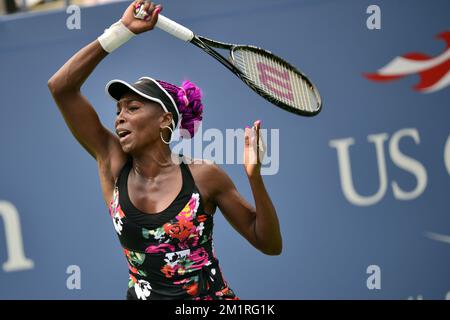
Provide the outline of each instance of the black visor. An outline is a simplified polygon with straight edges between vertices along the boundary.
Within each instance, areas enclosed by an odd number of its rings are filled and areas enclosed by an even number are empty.
[[[162,108],[167,112],[171,112],[173,116],[172,124],[174,129],[178,126],[180,115],[176,104],[171,95],[154,79],[147,77],[141,77],[138,81],[133,84],[130,84],[124,81],[116,79],[107,83],[105,90],[115,101],[119,101],[123,94],[132,91],[145,98],[161,105]]]

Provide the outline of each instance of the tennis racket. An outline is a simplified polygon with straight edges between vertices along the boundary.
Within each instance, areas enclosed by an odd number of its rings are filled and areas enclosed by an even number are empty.
[[[298,115],[307,116],[317,115],[322,110],[322,101],[318,90],[306,75],[281,58],[266,50],[254,46],[225,43],[213,40],[194,34],[191,30],[164,16],[159,14],[156,27],[184,41],[189,42],[200,48],[218,61],[237,76],[253,90],[268,101],[285,110]],[[147,13],[143,11],[143,5],[134,14],[136,18],[143,19]],[[212,48],[221,49],[228,49],[230,54],[228,59]]]

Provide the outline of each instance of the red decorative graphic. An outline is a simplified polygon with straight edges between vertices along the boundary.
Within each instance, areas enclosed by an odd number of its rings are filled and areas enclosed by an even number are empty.
[[[422,53],[409,53],[399,57],[397,57],[375,73],[364,74],[364,76],[370,80],[381,82],[385,82],[399,79],[411,74],[418,74],[420,78],[420,82],[414,87],[414,90],[425,93],[431,93],[442,89],[450,85],[450,31],[446,31],[436,36],[436,38],[444,40],[446,44],[446,50],[441,54],[435,57],[431,57]]]

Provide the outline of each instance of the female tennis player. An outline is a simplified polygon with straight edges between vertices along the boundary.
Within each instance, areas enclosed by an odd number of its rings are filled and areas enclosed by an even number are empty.
[[[106,91],[117,103],[116,134],[112,133],[102,125],[93,107],[81,93],[81,86],[99,63],[109,54],[133,36],[153,29],[162,7],[153,3],[139,0],[134,2],[128,7],[119,21],[115,23],[97,39],[83,48],[67,61],[48,81],[49,88],[68,126],[76,139],[97,162],[103,196],[126,257],[129,269],[129,284],[126,297],[130,299],[238,299],[223,277],[214,250],[212,235],[214,213],[217,207],[236,230],[256,248],[267,255],[279,255],[282,250],[282,240],[276,211],[266,190],[260,173],[262,153],[258,140],[261,121],[255,121],[253,126],[245,128],[244,167],[252,190],[256,209],[239,194],[230,178],[215,164],[172,154],[169,145],[173,130],[178,128],[192,137],[202,116],[201,90],[194,84],[186,80],[181,87],[145,76],[132,84],[119,80],[111,80],[106,87]],[[143,5],[147,15],[144,20],[134,18],[133,11]]]

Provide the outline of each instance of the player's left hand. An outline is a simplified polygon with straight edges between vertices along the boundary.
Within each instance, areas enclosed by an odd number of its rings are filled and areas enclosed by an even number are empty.
[[[260,175],[261,163],[264,157],[266,148],[263,140],[260,134],[261,124],[261,120],[256,120],[251,128],[247,126],[245,129],[244,152],[244,161],[243,161],[246,172],[249,177]]]

